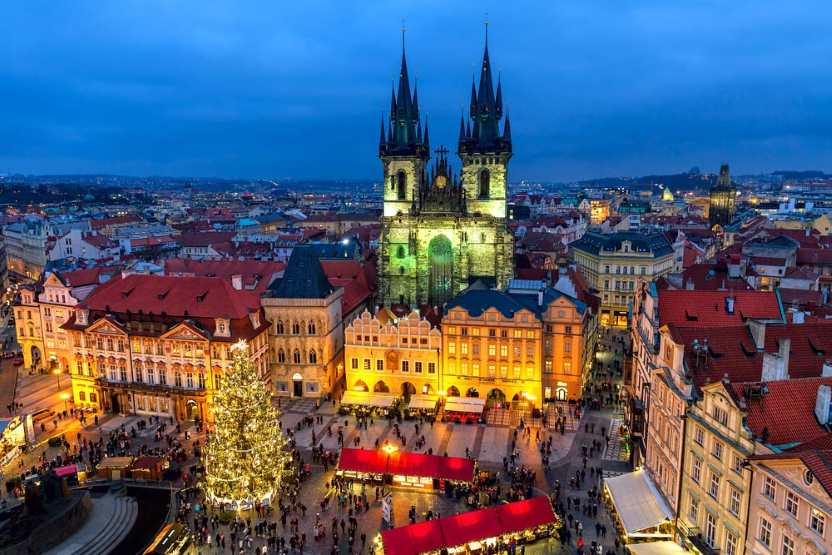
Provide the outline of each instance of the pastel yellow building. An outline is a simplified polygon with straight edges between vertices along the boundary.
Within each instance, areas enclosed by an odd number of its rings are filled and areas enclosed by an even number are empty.
[[[21,348],[26,368],[40,368],[44,361],[44,350],[40,310],[33,286],[24,286],[20,292],[20,302],[16,305],[14,310],[17,336],[17,342]]]
[[[682,493],[679,514],[679,527],[689,548],[695,552],[734,555],[744,554],[751,478],[751,470],[743,463],[755,450],[754,438],[744,419],[746,415],[730,384],[721,381],[703,386],[701,398],[688,409],[685,426],[684,459],[681,489]]]
[[[528,402],[535,407],[540,408],[543,394],[541,369],[542,351],[542,325],[534,308],[538,303],[538,294],[524,295],[529,299],[521,299],[507,292],[485,289],[470,289],[448,303],[443,322],[443,362],[442,389],[447,396],[481,397],[487,399],[488,404],[511,401]],[[580,373],[578,366],[573,371]],[[527,300],[528,306],[521,301]]]
[[[399,319],[386,309],[381,309],[375,316],[366,310],[345,328],[346,386],[353,390],[379,392],[389,392],[404,396],[415,394],[436,394],[440,389],[442,337],[441,331],[415,311]]]

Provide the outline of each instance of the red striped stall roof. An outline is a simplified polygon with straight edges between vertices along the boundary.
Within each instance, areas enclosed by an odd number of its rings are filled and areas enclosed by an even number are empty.
[[[434,478],[469,482],[473,481],[475,469],[474,461],[466,458],[456,457],[448,457],[407,452],[394,452],[389,455],[383,451],[348,448],[342,448],[338,465],[339,470],[367,473],[380,474],[386,473],[405,476]]]
[[[418,555],[506,534],[515,533],[547,524],[556,524],[557,518],[547,497],[543,496],[452,516],[387,530],[381,533],[385,555]]]

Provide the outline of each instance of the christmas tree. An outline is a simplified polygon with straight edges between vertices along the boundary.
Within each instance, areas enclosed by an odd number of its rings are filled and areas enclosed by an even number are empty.
[[[271,403],[271,397],[248,356],[248,347],[244,340],[232,345],[233,366],[224,376],[214,399],[215,431],[207,443],[204,456],[205,472],[204,486],[207,500],[216,504],[224,503],[234,508],[249,508],[256,502],[269,502],[275,492],[279,492],[291,455],[287,442],[278,425],[278,413]]]

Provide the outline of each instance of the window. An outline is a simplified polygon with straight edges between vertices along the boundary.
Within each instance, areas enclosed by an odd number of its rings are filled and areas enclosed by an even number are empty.
[[[703,446],[704,444],[704,431],[701,427],[696,427],[694,434],[694,440],[698,445]]]
[[[404,171],[399,171],[396,176],[396,182],[397,200],[405,200],[406,198],[407,177]]]
[[[97,401],[97,394],[92,392],[89,395],[89,401],[92,403],[96,403]]]
[[[435,374],[436,370],[436,366],[434,362],[429,362],[428,365],[428,373],[431,374]]]
[[[697,522],[698,518],[699,501],[691,496],[688,511],[688,517],[692,524],[694,524]]]
[[[295,335],[299,335],[300,333],[300,324],[297,322],[293,322],[292,325],[292,334]]]
[[[692,462],[691,478],[695,483],[699,484],[701,481],[701,476],[702,462],[699,458],[694,458]]]
[[[317,355],[316,351],[310,349],[308,359],[310,364],[316,364],[317,362]]]
[[[723,445],[721,442],[714,440],[713,444],[712,453],[712,454],[716,459],[721,460],[722,456],[723,449]]]
[[[553,365],[551,360],[546,360],[544,363],[544,372],[548,374],[551,374],[553,370]]]
[[[730,490],[729,511],[736,516],[739,516],[740,512],[741,500],[741,495],[739,491],[735,488],[731,486]]]
[[[784,533],[783,537],[781,555],[794,555],[795,551],[795,545],[794,540],[790,537]]]
[[[409,372],[409,361],[407,360],[402,360],[401,363],[401,372],[405,373]]]
[[[191,372],[187,372],[189,373],[186,373],[186,382],[187,388],[192,389],[194,388],[194,384],[193,375]]]
[[[730,531],[726,530],[725,543],[725,555],[737,555],[737,548],[738,540],[737,536]]]
[[[742,459],[738,455],[734,455],[732,461],[732,469],[735,473],[740,474],[741,474],[742,470]]]
[[[492,378],[496,377],[496,368],[494,364],[489,364],[488,367],[488,377]]]
[[[301,356],[300,351],[296,349],[293,353],[293,361],[296,365],[301,363]]]
[[[422,372],[422,362],[420,361],[416,361],[414,364],[414,372],[417,373],[421,374]]]
[[[309,335],[315,335],[316,333],[316,324],[313,322],[309,322],[307,327],[307,331]]]
[[[563,352],[567,354],[571,353],[572,347],[572,341],[567,339],[564,343],[563,348]]]
[[[405,250],[404,246],[401,246],[401,245],[397,247],[397,258],[404,258],[405,256]]]
[[[716,547],[716,533],[717,525],[716,518],[712,514],[708,513],[706,515],[705,538],[705,542],[711,547]]]
[[[83,391],[79,391],[79,395],[78,393],[79,399],[81,401],[85,401],[85,392]]]
[[[715,420],[717,420],[721,425],[728,426],[728,414],[726,410],[718,406],[714,406],[713,409],[712,414]]]
[[[772,526],[770,521],[761,516],[760,521],[759,533],[758,538],[761,543],[769,548],[771,545],[771,540]]]
[[[167,385],[167,377],[165,368],[161,367],[159,369],[159,381],[160,385]]]
[[[466,343],[461,343],[460,346],[460,351],[462,355],[467,355],[468,353],[468,344]]]
[[[363,358],[363,369],[366,370],[370,370],[371,368],[371,361],[369,358],[365,358],[364,360]]]
[[[490,172],[486,169],[482,169],[479,174],[479,178],[478,197],[482,199],[489,198],[490,194]]]
[[[155,384],[155,372],[153,366],[149,366],[147,369],[147,380],[148,384],[153,385]]]
[[[720,482],[720,476],[712,472],[711,474],[711,478],[708,493],[709,491],[709,495],[715,499],[718,499]]]
[[[285,333],[284,323],[282,321],[278,321],[276,324],[276,332],[277,334],[281,334]]]
[[[477,356],[480,354],[480,343],[476,342],[472,344],[472,355]]]
[[[127,382],[127,371],[126,366],[121,366],[120,365],[119,370],[120,381],[125,382]]]
[[[563,362],[563,373],[567,375],[568,375],[572,373],[572,365],[571,361],[568,361],[568,360]]]
[[[785,510],[794,516],[797,516],[798,513],[799,501],[798,497],[790,491],[786,491],[785,496],[785,501],[784,506]]]
[[[775,483],[773,479],[767,476],[764,479],[762,486],[762,494],[766,497],[771,500],[775,500],[776,490]]]
[[[452,355],[456,354],[456,343],[454,342],[449,342],[448,347],[448,353]]]
[[[278,354],[278,362],[281,363],[285,363],[286,359],[285,353],[283,349],[279,349]]]
[[[182,387],[182,381],[181,372],[177,371],[175,371],[174,376],[174,382],[176,387]]]
[[[508,357],[508,345],[501,345],[500,348],[500,354],[501,358],[505,358]]]
[[[355,370],[359,369],[358,368],[358,359],[356,358],[352,358],[351,361],[351,368]]]
[[[479,377],[480,373],[480,367],[479,363],[473,363],[472,366],[472,370],[471,375],[475,377]]]
[[[821,536],[825,535],[824,534],[825,524],[825,514],[818,510],[813,507],[810,512],[810,528]]]
[[[384,369],[384,363],[383,359],[377,359],[376,362],[376,370],[379,371],[383,371]]]
[[[491,327],[488,331],[488,336],[494,338],[492,337],[496,337],[496,330],[492,328]]]

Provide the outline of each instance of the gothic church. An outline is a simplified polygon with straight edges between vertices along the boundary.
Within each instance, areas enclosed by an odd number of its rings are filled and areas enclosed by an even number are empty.
[[[389,121],[382,119],[379,149],[384,171],[384,204],[379,265],[382,300],[387,305],[399,304],[440,306],[478,280],[492,287],[506,288],[513,272],[513,237],[507,226],[507,166],[512,154],[511,132],[508,114],[501,128],[503,114],[502,88],[499,79],[495,93],[486,38],[479,87],[472,83],[469,119],[461,118],[457,152],[463,166],[459,175],[452,170],[445,147],[437,148],[432,165],[427,122],[422,127],[417,90],[411,91],[405,54],[403,49],[398,89],[392,93]]]

